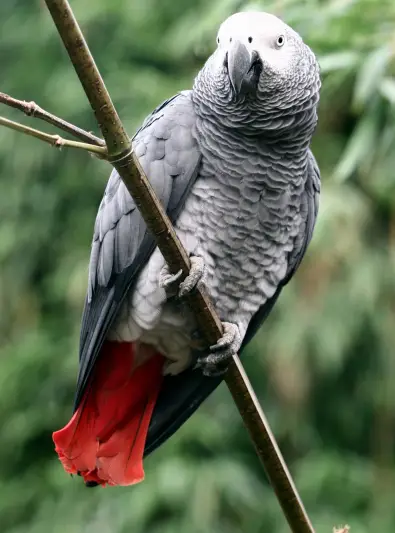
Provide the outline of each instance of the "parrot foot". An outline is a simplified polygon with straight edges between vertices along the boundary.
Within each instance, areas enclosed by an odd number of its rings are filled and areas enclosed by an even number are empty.
[[[199,256],[190,256],[191,265],[190,272],[183,282],[180,283],[178,295],[181,298],[193,291],[197,287],[201,284],[205,284],[206,271],[206,267],[203,258]]]
[[[180,299],[193,291],[199,284],[204,284],[206,271],[206,267],[203,259],[198,256],[190,256],[191,266],[190,271],[185,280],[178,284],[178,281],[182,274],[182,270],[180,270],[175,274],[171,274],[167,264],[163,267],[160,273],[159,286],[165,289],[166,292],[170,295],[177,295]]]
[[[176,286],[178,281],[182,274],[181,268],[177,273],[173,274],[170,273],[169,269],[166,263],[162,269],[161,269],[159,277],[159,287],[164,288],[168,296],[172,296],[176,294]]]
[[[233,355],[237,354],[242,344],[242,337],[239,328],[236,324],[225,322],[222,323],[224,333],[215,345],[210,346],[210,352],[208,355],[199,357],[195,368],[202,368],[204,376],[216,377],[224,374]]]

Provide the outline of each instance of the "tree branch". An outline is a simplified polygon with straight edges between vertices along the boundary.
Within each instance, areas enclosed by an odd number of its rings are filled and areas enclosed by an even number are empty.
[[[28,102],[16,99],[4,93],[0,92],[0,102],[8,106],[19,110],[23,112],[28,116],[38,118],[70,134],[84,142],[98,146],[105,147],[105,142],[101,139],[90,133],[74,125],[69,123],[62,119],[51,114],[40,107],[34,101]]]
[[[116,169],[135,201],[150,231],[155,235],[157,243],[171,271],[176,272],[181,268],[184,278],[188,273],[190,266],[188,255],[178,239],[172,226],[131,148],[131,142],[119,118],[106,88],[67,0],[45,0],[57,28],[95,114],[108,148],[108,159]],[[230,366],[225,379],[253,442],[257,453],[263,464],[293,533],[313,533],[314,531],[291,477],[249,381],[237,356]],[[213,345],[222,334],[222,326],[207,296],[200,290],[188,298],[195,313],[200,327],[208,343]]]
[[[57,135],[52,135],[2,117],[0,117],[0,125],[36,138],[58,148],[67,147],[81,149],[100,155],[105,159],[107,155],[107,151],[106,147],[89,144],[65,139]]]

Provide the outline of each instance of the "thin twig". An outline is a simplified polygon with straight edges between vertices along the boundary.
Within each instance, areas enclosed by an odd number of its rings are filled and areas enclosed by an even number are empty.
[[[107,153],[107,148],[65,139],[57,135],[52,135],[2,117],[0,117],[0,126],[3,126],[36,138],[58,148],[65,147],[80,149],[106,157]]]
[[[104,140],[52,114],[44,110],[33,101],[28,102],[16,99],[0,91],[0,102],[8,106],[19,110],[23,112],[28,116],[38,118],[48,123],[57,127],[57,128],[70,134],[84,142],[98,146],[105,146]]]
[[[178,239],[172,226],[131,148],[130,140],[119,118],[106,88],[67,0],[45,0],[60,35],[95,114],[108,148],[109,160],[117,170],[136,203],[150,231],[155,235],[157,243],[171,271],[176,272],[181,268],[184,277],[188,274],[190,266],[188,255]],[[256,449],[279,500],[292,531],[296,533],[313,533],[314,531],[291,477],[253,390],[237,356],[226,374],[226,382],[233,396]],[[198,321],[201,330],[209,344],[215,343],[222,334],[222,326],[208,297],[201,291],[197,291],[189,299]]]

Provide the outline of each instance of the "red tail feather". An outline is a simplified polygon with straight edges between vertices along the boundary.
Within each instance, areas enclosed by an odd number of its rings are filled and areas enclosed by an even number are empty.
[[[64,428],[53,433],[55,448],[67,473],[80,473],[86,482],[93,481],[102,485],[130,485],[145,479],[142,461],[147,432],[152,414],[162,382],[163,357],[148,346],[128,343],[116,343],[106,342],[96,364],[91,382],[79,407],[70,421]]]

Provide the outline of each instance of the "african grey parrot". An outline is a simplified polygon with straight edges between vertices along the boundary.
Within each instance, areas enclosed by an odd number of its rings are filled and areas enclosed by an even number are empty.
[[[229,17],[219,28],[216,49],[197,76],[192,90],[180,92],[154,110],[133,138],[133,148],[175,226],[178,235],[191,257],[191,273],[182,283],[170,273],[132,198],[115,170],[111,174],[96,220],[90,261],[88,289],[83,316],[80,344],[80,363],[74,415],[66,427],[53,434],[56,450],[67,472],[80,474],[87,485],[129,485],[144,479],[142,459],[175,432],[219,384],[231,356],[247,344],[271,310],[281,291],[299,266],[311,238],[317,214],[320,185],[319,170],[309,147],[316,124],[320,84],[318,64],[314,55],[298,34],[275,16],[261,12],[242,12]],[[199,284],[206,288],[224,325],[224,335],[214,347],[203,349],[196,332],[196,321],[183,296]]]

